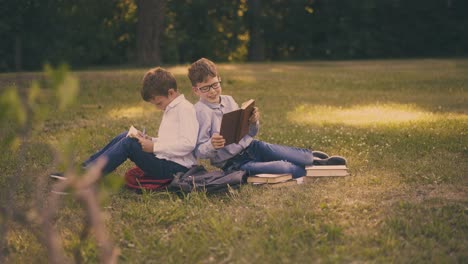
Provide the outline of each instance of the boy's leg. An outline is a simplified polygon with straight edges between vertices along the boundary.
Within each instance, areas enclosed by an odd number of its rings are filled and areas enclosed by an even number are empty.
[[[293,164],[293,163],[281,160],[277,160],[279,161],[259,162],[252,161],[244,164],[239,169],[246,171],[248,175],[252,175],[264,173],[279,174],[289,173],[292,174],[293,178],[297,178],[307,175],[304,167]]]
[[[153,153],[149,153],[142,151],[139,143],[138,146],[134,145],[136,149],[132,151],[132,153],[129,158],[140,168],[149,176],[153,179],[172,179],[175,174],[181,172],[185,173],[189,170],[180,164],[167,160],[157,158]]]
[[[82,164],[83,167],[85,167],[89,164],[93,162],[98,158],[105,152],[110,148],[112,147],[118,142],[124,138],[125,138],[128,132],[126,131],[123,132],[112,139],[105,147],[101,149],[97,152],[91,156],[85,161]]]
[[[146,173],[152,176],[156,179],[168,179],[172,178],[174,173],[187,171],[187,168],[173,162],[156,158],[154,154],[143,151],[138,141],[133,138],[125,137],[116,142],[100,155],[107,158],[107,162],[102,171],[103,175],[105,175],[115,170],[120,165],[127,160],[127,158],[131,160]]]
[[[248,154],[254,161],[258,162],[281,161],[287,161],[299,166],[309,166],[313,164],[314,157],[312,151],[305,149],[273,144],[268,143],[256,140],[254,140],[249,146],[247,150]]]

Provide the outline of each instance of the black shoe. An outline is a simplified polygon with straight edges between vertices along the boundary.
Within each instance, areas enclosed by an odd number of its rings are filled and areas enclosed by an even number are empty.
[[[330,156],[332,157],[328,158],[328,162],[327,165],[346,165],[347,163],[346,159],[344,157],[338,156]]]
[[[329,155],[321,151],[312,151],[313,156],[314,158],[327,159],[329,158]]]
[[[340,156],[332,156],[326,159],[314,158],[313,165],[317,166],[330,165],[346,165],[346,159]]]
[[[56,173],[52,173],[48,176],[51,178],[55,180],[66,180],[66,178],[63,173],[57,172]]]

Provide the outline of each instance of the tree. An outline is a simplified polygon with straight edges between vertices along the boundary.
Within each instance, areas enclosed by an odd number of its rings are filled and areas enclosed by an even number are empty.
[[[248,6],[249,10],[248,15],[248,22],[249,28],[250,42],[248,50],[248,59],[251,61],[263,61],[265,58],[265,42],[263,29],[260,23],[261,15],[261,0],[252,0],[248,2]]]
[[[166,4],[166,0],[137,0],[137,15],[138,19],[137,26],[137,63],[141,65],[161,65],[161,55],[160,46],[162,33],[164,29],[164,17]]]

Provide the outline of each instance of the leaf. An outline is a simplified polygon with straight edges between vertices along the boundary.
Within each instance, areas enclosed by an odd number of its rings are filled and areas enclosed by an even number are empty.
[[[57,92],[59,103],[59,108],[60,110],[64,110],[65,108],[73,103],[78,94],[79,88],[79,82],[77,78],[70,74],[66,74],[64,81],[60,84],[59,84]]]
[[[59,110],[64,110],[67,106],[71,105],[78,94],[79,88],[79,82],[76,77],[69,73],[69,69],[68,65],[64,64],[55,69],[48,64],[44,66],[45,73],[51,83],[51,88],[55,91],[59,106]]]
[[[51,88],[54,90],[58,89],[60,85],[64,82],[69,71],[69,69],[68,65],[64,64],[61,65],[55,69],[51,66],[49,64],[45,64],[44,66],[44,70],[45,74],[47,77],[51,82]]]
[[[33,108],[34,110],[37,101],[40,94],[40,87],[37,81],[33,81],[29,90],[28,99],[28,103],[32,110]]]
[[[19,148],[21,146],[22,140],[19,138],[21,137],[15,136],[11,141],[10,143],[9,141],[10,149],[12,152],[16,152]]]
[[[5,121],[10,120],[18,123],[21,125],[25,125],[27,117],[26,112],[21,102],[21,100],[17,91],[15,88],[10,88],[5,91],[2,95],[0,99],[0,121]]]

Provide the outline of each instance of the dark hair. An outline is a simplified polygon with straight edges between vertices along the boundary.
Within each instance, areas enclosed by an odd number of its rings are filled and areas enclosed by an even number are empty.
[[[191,82],[192,86],[194,86],[198,83],[200,83],[204,82],[207,78],[208,77],[217,77],[218,75],[217,69],[215,64],[211,61],[205,58],[202,58],[196,61],[197,62],[192,63],[188,70],[188,76]]]
[[[177,83],[175,77],[168,71],[160,67],[156,67],[147,71],[143,78],[143,82],[141,90],[141,95],[143,100],[147,101],[151,100],[154,96],[168,96],[169,89],[174,89],[174,91],[177,91]]]

